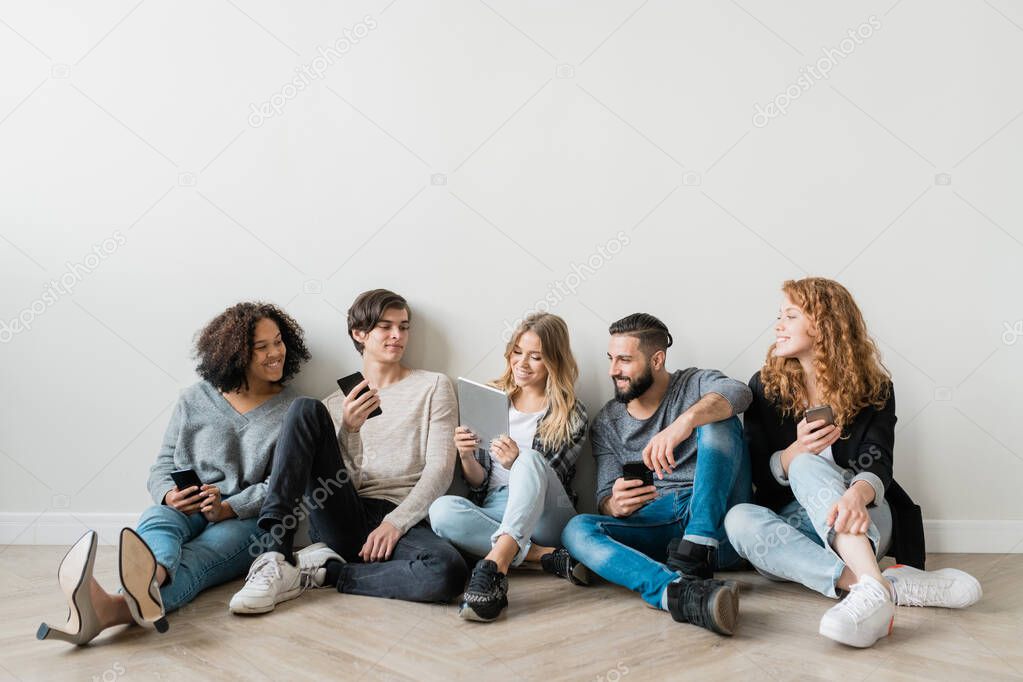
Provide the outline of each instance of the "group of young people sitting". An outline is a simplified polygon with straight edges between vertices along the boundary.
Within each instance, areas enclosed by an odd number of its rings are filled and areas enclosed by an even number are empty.
[[[925,572],[921,512],[892,476],[896,416],[893,384],[851,294],[835,280],[808,278],[784,283],[773,344],[748,385],[710,369],[667,370],[671,334],[659,318],[635,313],[610,325],[607,356],[614,397],[590,420],[575,391],[578,370],[564,319],[547,312],[525,318],[507,343],[501,376],[491,383],[509,396],[509,433],[486,443],[459,421],[455,393],[447,376],[402,364],[410,338],[411,308],[402,296],[380,288],[360,294],[347,313],[348,334],[362,358],[363,383],[320,400],[300,396],[288,385],[310,356],[301,326],[285,312],[267,303],[241,302],[218,315],[196,337],[197,383],[181,393],[148,482],[153,501],[134,529],[122,529],[118,556],[122,589],[111,594],[92,577],[98,534],[89,530],[68,552],[57,571],[71,614],[62,629],[42,624],[36,636],[84,644],[110,626],[134,623],[164,632],[167,616],[210,587],[247,576],[228,606],[236,614],[263,614],[310,588],[331,587],[343,593],[426,602],[460,601],[458,614],[469,621],[493,621],[506,611],[510,568],[530,564],[577,585],[589,585],[593,574],[638,593],[648,606],[668,612],[674,620],[730,636],[739,620],[739,583],[714,574],[752,568],[773,580],[796,581],[838,602],[821,617],[819,634],[851,646],[868,647],[891,632],[896,606],[966,607],[980,599],[981,586],[959,569]],[[577,514],[573,477],[588,432],[596,467],[595,514]],[[178,489],[171,472],[193,468],[202,484]],[[469,496],[447,495],[457,463]],[[296,533],[306,519],[312,544],[296,551]],[[900,563],[882,571],[877,561],[890,554]]]

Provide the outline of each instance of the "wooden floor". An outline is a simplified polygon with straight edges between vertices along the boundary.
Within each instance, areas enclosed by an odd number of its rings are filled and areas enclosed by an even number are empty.
[[[752,573],[732,574],[744,582],[739,630],[733,638],[720,637],[693,626],[674,623],[667,614],[646,608],[637,596],[607,583],[584,589],[542,574],[524,571],[512,574],[508,617],[487,625],[458,620],[454,606],[425,605],[343,595],[327,589],[309,592],[263,617],[230,616],[225,606],[241,580],[203,594],[197,601],[170,617],[171,630],[163,636],[133,627],[112,628],[84,648],[33,638],[41,619],[60,624],[66,612],[56,582],[56,567],[66,548],[11,546],[0,549],[0,680],[184,680],[415,679],[640,681],[650,679],[757,680],[1023,679],[1023,555],[932,555],[928,568],[956,565],[982,579],[984,600],[968,610],[899,608],[893,635],[867,651],[845,648],[816,635],[818,620],[832,602],[796,585],[771,583]],[[115,548],[101,547],[97,560],[97,578],[109,589],[116,587]]]

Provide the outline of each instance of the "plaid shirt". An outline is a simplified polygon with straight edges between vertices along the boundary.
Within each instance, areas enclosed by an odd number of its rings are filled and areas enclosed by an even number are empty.
[[[539,420],[533,442],[532,448],[543,455],[562,483],[574,506],[577,502],[578,496],[570,486],[576,470],[576,463],[581,452],[586,435],[588,418],[585,408],[581,402],[576,400],[569,422],[571,434],[569,440],[560,448],[556,450],[545,449],[540,438],[540,426],[549,414],[549,409]],[[484,469],[484,478],[479,486],[469,486],[469,498],[475,505],[483,506],[488,492],[493,462],[488,450],[480,448],[474,453],[474,457]]]

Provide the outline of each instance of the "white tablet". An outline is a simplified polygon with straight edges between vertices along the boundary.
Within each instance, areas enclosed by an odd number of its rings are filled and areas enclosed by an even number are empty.
[[[481,384],[459,376],[457,383],[459,414],[458,425],[467,427],[480,438],[480,449],[489,450],[490,442],[499,436],[509,434],[509,398],[505,392],[494,387]]]

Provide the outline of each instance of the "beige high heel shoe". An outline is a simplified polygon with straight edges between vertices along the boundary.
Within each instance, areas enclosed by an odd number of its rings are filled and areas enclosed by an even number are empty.
[[[142,538],[131,528],[123,528],[120,535],[120,547],[119,558],[120,578],[126,603],[133,618],[137,624],[164,633],[169,629],[156,577],[157,563],[154,555]]]
[[[52,627],[44,622],[39,627],[36,634],[38,640],[57,639],[81,646],[88,643],[103,629],[92,603],[90,588],[97,547],[97,534],[90,529],[73,545],[62,560],[58,570],[58,582],[68,601],[69,614],[64,629]]]

